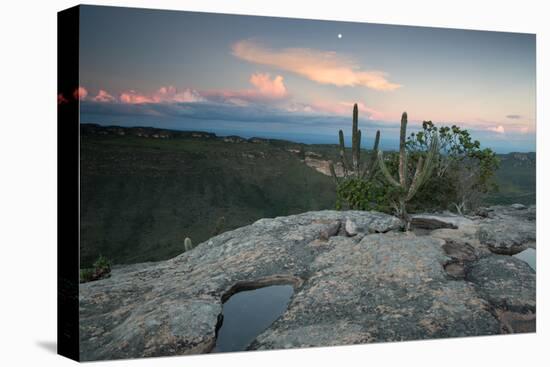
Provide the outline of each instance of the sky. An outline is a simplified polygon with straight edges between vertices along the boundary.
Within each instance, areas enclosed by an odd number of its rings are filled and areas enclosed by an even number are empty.
[[[508,33],[359,23],[105,7],[82,6],[80,28],[80,86],[76,98],[80,98],[81,122],[128,126],[149,126],[172,129],[209,131],[224,135],[256,136],[282,138],[309,143],[337,143],[337,130],[342,129],[349,138],[353,103],[359,106],[359,124],[365,144],[370,144],[377,130],[381,131],[382,149],[394,149],[397,144],[400,116],[405,110],[409,117],[409,133],[419,129],[423,120],[431,120],[438,126],[455,124],[468,129],[483,145],[499,152],[535,151],[536,107],[536,40],[533,34]]]

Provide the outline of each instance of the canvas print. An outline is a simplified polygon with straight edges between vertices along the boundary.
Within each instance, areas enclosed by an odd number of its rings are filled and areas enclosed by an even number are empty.
[[[73,10],[73,32],[60,32],[60,47],[72,37],[77,49],[76,82],[59,89],[60,132],[75,128],[74,134],[59,139],[79,144],[61,158],[80,173],[68,187],[78,191],[78,226],[77,240],[59,244],[61,254],[73,251],[78,240],[76,294],[61,299],[76,318],[74,335],[62,328],[62,337],[77,342],[76,359],[95,360],[282,349],[535,332],[536,318],[536,173],[536,115],[535,34],[531,34],[111,7],[81,6]],[[59,70],[70,79],[68,63]]]

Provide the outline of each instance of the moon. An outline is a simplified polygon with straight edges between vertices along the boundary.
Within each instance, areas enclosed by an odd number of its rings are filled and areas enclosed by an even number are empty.
[[[336,36],[340,39],[342,38],[342,34],[340,33]]]

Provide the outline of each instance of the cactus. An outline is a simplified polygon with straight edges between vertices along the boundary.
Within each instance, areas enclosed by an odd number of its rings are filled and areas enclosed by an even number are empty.
[[[184,247],[186,252],[191,250],[192,248],[193,250],[193,244],[190,238],[188,237],[186,237],[184,241]]]
[[[363,166],[360,160],[361,150],[361,130],[358,129],[358,109],[357,104],[354,104],[353,112],[352,133],[352,158],[351,165],[346,156],[343,131],[339,129],[339,149],[340,161],[342,165],[345,179],[350,178],[363,179],[367,181],[371,180],[374,175],[376,167],[376,151],[377,151],[380,138],[380,131],[377,131],[373,148],[373,153],[369,162]],[[335,170],[333,162],[329,161],[329,168],[332,176],[337,186],[340,182]]]
[[[436,158],[439,151],[439,142],[437,134],[434,134],[425,159],[421,156],[418,160],[413,178],[409,183],[408,176],[408,155],[406,149],[406,140],[407,112],[402,113],[400,136],[399,163],[398,175],[400,180],[396,180],[389,171],[385,163],[382,151],[378,150],[378,158],[379,166],[386,180],[393,186],[398,189],[398,209],[400,217],[406,222],[406,231],[410,226],[410,218],[406,210],[406,205],[414,196],[418,190],[427,180],[435,164]]]

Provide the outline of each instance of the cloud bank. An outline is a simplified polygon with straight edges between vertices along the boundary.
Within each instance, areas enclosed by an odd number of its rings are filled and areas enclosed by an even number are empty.
[[[253,88],[241,90],[219,90],[199,91],[189,88],[180,91],[175,87],[170,85],[161,87],[152,94],[145,94],[132,89],[121,92],[117,98],[105,90],[100,89],[96,96],[89,98],[87,89],[81,85],[74,93],[74,98],[82,100],[90,100],[95,102],[131,104],[135,105],[144,104],[194,103],[210,101],[245,106],[251,103],[268,102],[278,101],[286,99],[289,95],[282,76],[277,75],[272,78],[269,73],[255,73],[250,76],[249,81]]]

